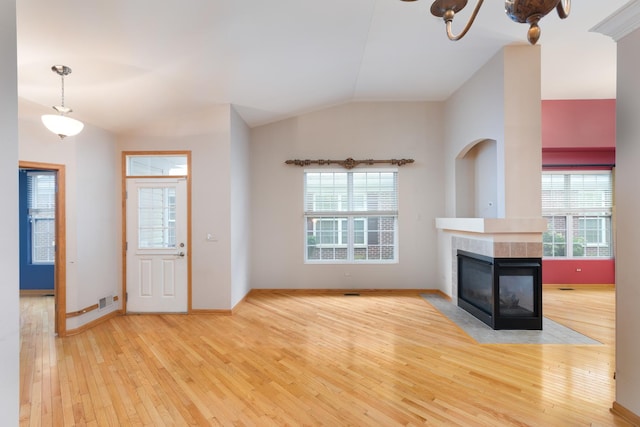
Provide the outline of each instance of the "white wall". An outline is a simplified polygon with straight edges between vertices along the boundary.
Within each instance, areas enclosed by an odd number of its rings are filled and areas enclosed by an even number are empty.
[[[231,281],[231,306],[233,307],[241,301],[250,291],[249,280],[249,263],[250,247],[252,243],[250,229],[251,206],[250,201],[250,163],[249,150],[250,144],[249,140],[250,134],[249,128],[236,111],[232,107],[231,112],[231,196]]]
[[[542,135],[541,124],[541,46],[515,45],[504,47],[505,62],[504,83],[504,146],[498,145],[498,171],[504,170],[504,177],[498,177],[498,182],[504,182],[504,203],[498,202],[498,217],[515,218],[540,218],[542,214],[541,205]],[[500,214],[504,205],[504,215]],[[500,158],[501,150],[504,157]],[[499,166],[503,164],[504,169]]]
[[[434,273],[436,265],[436,232],[434,228],[434,218],[443,214],[444,190],[442,184],[443,164],[443,112],[441,103],[401,102],[361,103],[346,104],[251,129],[251,222],[251,288],[386,288],[435,288]],[[399,263],[386,265],[338,264],[329,265],[304,264],[303,175],[304,168],[283,164],[287,159],[332,159],[343,160],[349,157],[356,159],[369,159],[414,158],[416,163],[399,168]]]
[[[0,221],[4,226],[0,228],[0,264],[2,268],[2,280],[0,284],[0,312],[2,317],[0,323],[0,417],[3,425],[12,426],[18,425],[19,416],[19,264],[17,248],[19,244],[18,233],[18,211],[14,208],[18,202],[18,127],[17,86],[16,19],[15,1],[1,1],[0,6],[0,57],[4,59],[0,72],[0,139],[2,147],[0,158],[0,177],[3,184],[3,199],[7,208],[0,210]]]
[[[640,199],[638,191],[640,155],[640,84],[637,79],[640,74],[640,58],[637,53],[640,42],[640,30],[636,30],[618,42],[617,58],[618,64],[617,80],[616,173],[616,305],[616,402],[640,416],[640,340],[638,334],[640,327],[640,286],[637,267],[640,256],[640,228],[638,222],[640,207]]]
[[[487,139],[477,142],[465,153],[459,153],[454,162],[455,172],[455,208],[456,218],[497,218],[498,183],[497,178],[497,154],[496,141]]]
[[[485,140],[478,144],[475,158],[476,164],[475,171],[475,202],[474,217],[487,218],[498,218],[497,204],[498,196],[498,185],[497,148],[496,142],[492,140]]]
[[[516,45],[505,47],[490,60],[446,102],[445,126],[446,130],[446,217],[456,217],[455,158],[471,144],[483,139],[494,139],[497,143],[497,199],[494,207],[498,218],[537,217],[541,216],[540,197],[541,144],[540,57],[540,46]]]
[[[446,140],[444,161],[445,167],[444,186],[445,184],[446,209],[444,217],[458,217],[455,204],[456,200],[455,169],[456,159],[460,153],[469,149],[469,145],[484,139],[494,139],[501,146],[504,140],[504,72],[504,51],[500,51],[447,100],[445,106],[445,118]],[[498,183],[502,177],[500,172]],[[503,207],[500,212],[505,212]]]
[[[120,162],[114,137],[106,131],[87,125],[82,133],[76,137],[76,201],[75,224],[77,236],[77,293],[77,307],[82,308],[96,304],[101,297],[118,295],[122,299],[121,224],[121,186],[118,166]],[[121,301],[110,307],[68,320],[67,328],[72,329],[121,307]],[[66,292],[69,298],[69,286]],[[74,309],[67,307],[68,312]]]
[[[66,312],[77,311],[98,303],[98,298],[110,295],[121,296],[120,207],[120,186],[118,172],[119,159],[115,150],[115,140],[109,133],[87,124],[79,135],[62,140],[43,126],[39,117],[47,108],[20,99],[19,144],[19,160],[24,161],[60,164],[65,166],[66,222],[66,306]],[[66,329],[73,330],[120,307],[120,302],[103,311],[93,311],[67,320]]]
[[[148,124],[132,133],[118,138],[118,151],[129,151],[192,150],[192,191],[191,195],[192,209],[192,251],[191,255],[192,269],[192,309],[201,309],[226,310],[231,308],[231,223],[231,182],[230,113],[231,109],[229,105],[220,105],[197,113],[193,113],[183,117],[174,116],[155,123]],[[206,241],[207,234],[212,234],[216,241]]]

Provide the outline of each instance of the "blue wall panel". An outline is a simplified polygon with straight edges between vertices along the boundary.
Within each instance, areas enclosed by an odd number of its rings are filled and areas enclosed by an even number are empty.
[[[31,244],[31,240],[30,225],[28,211],[27,176],[27,170],[19,170],[19,212],[20,260],[20,290],[54,290],[54,264],[49,264],[45,265],[31,264],[30,260]]]

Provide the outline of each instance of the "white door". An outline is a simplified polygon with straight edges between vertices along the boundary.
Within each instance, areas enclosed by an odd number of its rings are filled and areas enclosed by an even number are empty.
[[[187,195],[185,178],[128,178],[127,183],[126,212],[127,247],[126,266],[127,312],[187,312],[188,297],[187,226]]]

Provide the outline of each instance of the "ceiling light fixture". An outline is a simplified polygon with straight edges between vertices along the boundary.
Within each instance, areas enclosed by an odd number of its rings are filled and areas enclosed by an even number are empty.
[[[528,32],[528,39],[532,46],[536,44],[540,36],[541,31],[538,25],[539,20],[541,19],[555,8],[560,18],[564,19],[570,14],[570,6],[571,0],[505,0],[505,11],[508,17],[514,21],[520,23],[526,23],[530,25]],[[478,0],[474,9],[466,25],[458,35],[453,34],[452,29],[452,22],[456,13],[463,9],[467,4],[467,0],[435,0],[432,5],[430,10],[434,16],[442,18],[445,22],[447,35],[450,40],[456,41],[462,38],[469,30],[475,19],[484,0]],[[415,0],[401,0],[407,2],[417,1]]]
[[[61,105],[51,107],[60,114],[43,115],[41,119],[46,128],[57,135],[62,139],[68,136],[72,136],[76,135],[82,131],[84,124],[79,121],[66,116],[66,114],[71,113],[72,109],[64,106],[64,77],[73,72],[70,68],[64,65],[53,65],[51,70],[61,76],[61,86],[62,88]]]

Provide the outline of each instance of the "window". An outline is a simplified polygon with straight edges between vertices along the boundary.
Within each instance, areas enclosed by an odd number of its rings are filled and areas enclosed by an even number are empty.
[[[187,155],[178,154],[172,155],[154,154],[156,155],[126,155],[126,176],[186,176],[188,173],[188,159]]]
[[[397,171],[342,172],[328,171],[306,171],[304,175],[305,194],[304,198],[306,247],[305,256],[306,262],[361,262],[378,263],[395,262],[397,258]]]
[[[609,258],[613,256],[611,239],[612,187],[612,177],[609,171],[603,172],[599,171],[586,173],[558,172],[543,172],[542,179],[542,211],[544,216],[548,221],[548,228],[543,237],[544,257],[572,257]]]
[[[148,187],[138,189],[139,207],[138,211],[139,237],[138,248],[153,249],[176,248],[176,229],[175,218],[176,210],[175,189],[160,187],[158,188]]]
[[[51,264],[55,262],[55,208],[56,186],[56,177],[54,172],[34,171],[27,172],[27,185],[28,215],[30,226],[30,238],[31,248],[30,255],[32,264]]]

